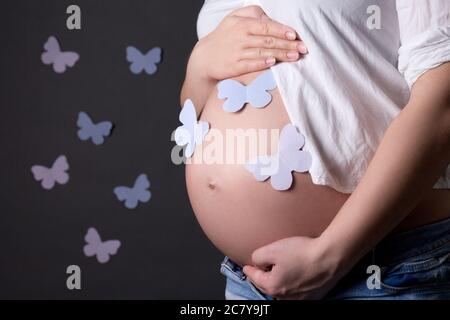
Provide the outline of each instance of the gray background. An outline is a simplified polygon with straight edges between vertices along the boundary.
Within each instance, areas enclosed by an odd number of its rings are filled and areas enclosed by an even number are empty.
[[[223,297],[224,281],[218,270],[222,256],[209,242],[197,224],[186,193],[183,166],[174,166],[170,160],[170,152],[174,143],[170,139],[171,131],[178,126],[179,93],[189,53],[196,40],[196,21],[202,0],[166,1],[142,0],[30,1],[2,1],[0,25],[1,44],[0,89],[0,298],[202,298],[219,299]],[[46,192],[33,178],[30,169],[35,163],[50,166],[60,154],[66,155],[70,166],[70,182]],[[152,200],[129,211],[114,197],[113,188],[118,185],[131,185],[139,173],[146,173],[151,181]],[[130,72],[124,51],[129,44],[144,52],[157,45],[164,49],[163,61],[155,75],[135,75]],[[56,74],[51,67],[41,64],[40,57],[45,43],[50,35],[56,36],[64,50],[72,50],[81,54],[76,66],[61,74]],[[111,137],[101,146],[79,140],[76,134],[78,112],[84,110],[96,121],[112,120],[116,125]],[[103,265],[83,254],[84,238],[87,228],[96,227],[103,239],[121,239],[122,246],[109,262]],[[66,287],[66,267],[73,264],[80,265],[82,272],[82,290],[69,291]],[[83,29],[70,31],[66,27],[66,7],[74,3],[81,7]]]

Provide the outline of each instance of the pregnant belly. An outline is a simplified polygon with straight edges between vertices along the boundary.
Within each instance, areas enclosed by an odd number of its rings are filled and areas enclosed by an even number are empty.
[[[196,148],[192,162],[186,165],[186,184],[191,204],[202,229],[219,250],[241,265],[251,263],[251,254],[257,248],[283,238],[294,236],[318,236],[329,224],[348,196],[325,186],[313,185],[309,173],[294,173],[294,182],[288,191],[278,191],[273,189],[268,181],[259,183],[244,167],[244,162],[256,151],[258,155],[275,153],[278,141],[277,132],[290,122],[278,90],[271,91],[272,103],[259,110],[247,104],[240,112],[228,113],[222,109],[223,100],[217,98],[217,91],[212,92],[202,112],[200,119],[209,122],[211,129],[202,145]],[[247,85],[260,73],[251,73],[235,79]]]

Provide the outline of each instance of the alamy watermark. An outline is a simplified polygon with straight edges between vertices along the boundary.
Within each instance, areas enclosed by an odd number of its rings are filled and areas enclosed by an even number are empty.
[[[173,163],[177,165],[185,163],[186,164],[242,164],[255,162],[259,155],[272,155],[277,149],[281,129],[258,129],[252,128],[244,129],[240,128],[220,130],[222,129],[211,128],[208,132],[201,144],[197,145],[194,154],[189,158],[185,158],[183,155],[184,146],[174,145],[171,152],[171,159]],[[171,140],[175,142],[174,131],[171,136]],[[185,140],[190,142],[190,138],[188,135]]]
[[[66,273],[70,275],[67,277],[66,284],[67,289],[72,290],[80,290],[81,288],[81,270],[79,266],[77,265],[71,265],[67,267],[66,272]]]
[[[375,265],[369,265],[367,268],[366,273],[371,275],[367,278],[366,284],[368,289],[371,290],[377,289],[381,289],[381,270],[379,266]]]
[[[66,27],[70,30],[80,30],[81,28],[81,10],[79,6],[77,5],[69,5],[66,10],[66,13],[69,14],[69,15],[66,21]]]
[[[367,7],[366,13],[369,15],[366,21],[366,25],[369,30],[372,30],[377,29],[377,30],[381,29],[381,10],[379,6],[377,5],[371,5]]]

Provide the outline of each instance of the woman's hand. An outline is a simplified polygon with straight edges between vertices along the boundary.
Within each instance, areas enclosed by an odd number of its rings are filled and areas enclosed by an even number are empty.
[[[412,87],[410,100],[389,126],[361,181],[341,208],[331,223],[318,238],[296,237],[283,239],[256,250],[251,257],[255,266],[245,266],[244,271],[250,280],[264,292],[277,298],[294,299],[321,298],[350,270],[356,262],[407,217],[425,193],[429,192],[450,163],[450,84],[448,80],[450,75],[450,63],[445,63],[424,73]]]
[[[339,255],[339,251],[337,251],[320,238],[298,237],[293,237],[280,240],[258,249],[253,252],[252,259],[254,266],[244,266],[244,272],[252,283],[256,285],[261,291],[278,299],[319,299],[326,295],[327,292],[332,289],[337,282],[345,273],[341,271],[343,262]]]
[[[298,40],[294,29],[271,20],[259,6],[249,6],[234,11],[224,18],[215,30],[200,40],[195,47],[191,56],[190,64],[196,66],[196,70],[206,78],[218,81],[248,73],[265,69],[273,65],[277,61],[297,61],[300,57],[300,53],[304,54],[308,52],[302,41]]]
[[[218,81],[228,78],[236,77],[243,74],[263,70],[272,66],[278,61],[295,61],[300,59],[301,54],[306,54],[307,50],[302,41],[298,39],[295,30],[272,20],[257,6],[248,6],[232,12],[222,20],[215,30],[199,40],[192,51],[187,67],[186,76],[181,90],[180,101],[181,106],[187,98],[193,100],[197,113],[200,114],[208,97]]]

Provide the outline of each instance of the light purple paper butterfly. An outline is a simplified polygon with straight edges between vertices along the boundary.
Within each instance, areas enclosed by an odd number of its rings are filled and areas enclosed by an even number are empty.
[[[137,207],[139,201],[144,203],[149,201],[151,197],[151,192],[147,189],[150,187],[150,183],[146,175],[147,174],[140,174],[137,178],[135,182],[133,187],[119,186],[114,188],[114,192],[117,197],[119,201],[124,201],[125,206],[129,209],[133,209]]]
[[[162,50],[158,46],[150,50],[145,54],[141,53],[137,48],[130,46],[126,48],[127,57],[127,61],[131,63],[130,68],[131,72],[135,74],[139,74],[143,71],[150,75],[154,74],[157,70],[157,64],[160,63]]]
[[[256,108],[262,108],[269,104],[272,99],[272,95],[268,91],[276,88],[276,83],[271,70],[269,70],[261,74],[248,85],[244,85],[235,80],[229,79],[223,80],[218,83],[218,99],[226,99],[222,107],[226,112],[236,112],[242,109],[245,104],[249,103]]]
[[[60,46],[57,40],[54,36],[50,36],[47,41],[44,45],[45,52],[41,54],[41,59],[44,64],[48,65],[53,64],[54,71],[58,73],[62,73],[66,71],[66,67],[73,67],[76,62],[77,62],[79,58],[79,54],[75,52],[65,51],[66,52],[61,51]]]
[[[309,152],[298,149],[303,147],[305,141],[303,136],[292,124],[288,124],[282,129],[278,146],[278,151],[275,155],[269,156],[261,156],[254,160],[247,162],[245,166],[248,171],[251,172],[258,181],[264,181],[271,177],[271,184],[273,188],[280,191],[289,189],[292,184],[293,179],[292,175],[292,171],[305,172],[310,169],[312,162],[312,158]]]
[[[197,116],[195,107],[193,103],[190,99],[187,99],[184,104],[182,109],[179,115],[179,120],[183,125],[178,127],[175,131],[174,137],[177,145],[182,146],[186,146],[184,154],[186,158],[191,157],[194,152],[196,145],[200,145],[203,141],[206,135],[209,130],[209,123],[202,121],[197,121]]]
[[[77,134],[80,139],[84,141],[90,139],[96,145],[100,145],[104,143],[104,138],[110,135],[113,125],[110,121],[105,121],[95,124],[93,122],[89,116],[84,112],[80,112],[78,116],[77,124],[80,129],[78,130]]]
[[[44,189],[49,190],[53,188],[56,182],[60,184],[65,184],[69,181],[69,176],[66,171],[70,168],[69,167],[66,157],[64,155],[60,155],[54,162],[51,168],[48,168],[44,166],[38,165],[33,165],[31,168],[32,173],[36,181],[41,181],[41,184]]]
[[[98,263],[105,263],[109,261],[111,255],[115,255],[120,247],[122,243],[118,240],[114,240],[102,241],[99,234],[95,228],[91,227],[88,230],[85,236],[85,240],[87,244],[83,248],[84,255],[88,257],[96,256]]]

